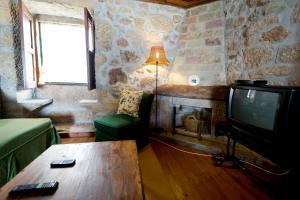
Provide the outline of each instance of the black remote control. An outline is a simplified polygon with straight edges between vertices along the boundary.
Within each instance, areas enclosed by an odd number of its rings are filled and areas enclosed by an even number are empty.
[[[74,165],[76,161],[75,159],[70,159],[66,160],[57,160],[50,163],[51,168],[58,168],[65,167],[69,167]]]
[[[30,184],[18,185],[13,188],[10,192],[9,194],[13,195],[14,194],[20,194],[34,192],[38,192],[43,194],[52,193],[58,188],[58,182],[56,181],[50,181],[52,182],[38,183],[34,184]]]

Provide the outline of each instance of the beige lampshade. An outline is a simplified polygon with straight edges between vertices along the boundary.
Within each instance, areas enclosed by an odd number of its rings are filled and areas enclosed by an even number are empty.
[[[151,49],[150,55],[149,56],[145,63],[148,65],[155,65],[157,61],[158,65],[168,65],[169,63],[168,59],[166,57],[164,49],[162,46],[153,46]]]

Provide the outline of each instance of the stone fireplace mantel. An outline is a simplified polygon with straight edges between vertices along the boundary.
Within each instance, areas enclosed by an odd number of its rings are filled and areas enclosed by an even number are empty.
[[[158,94],[158,95],[165,96],[179,97],[197,99],[203,99],[216,100],[225,101],[227,97],[227,95],[229,88],[226,86],[195,86],[185,85],[170,84],[166,84],[159,86],[157,90]]]

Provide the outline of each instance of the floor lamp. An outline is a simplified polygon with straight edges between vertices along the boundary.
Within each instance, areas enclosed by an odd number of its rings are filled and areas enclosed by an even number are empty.
[[[159,131],[158,124],[157,119],[158,121],[158,101],[157,94],[158,76],[158,66],[165,66],[169,64],[169,62],[167,58],[166,57],[164,49],[162,46],[153,46],[151,49],[150,54],[148,58],[145,63],[147,65],[156,65],[156,76],[155,95],[155,101],[156,105],[155,110],[155,127],[154,131]]]

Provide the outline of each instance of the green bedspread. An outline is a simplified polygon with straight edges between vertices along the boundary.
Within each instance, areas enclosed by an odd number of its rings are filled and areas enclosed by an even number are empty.
[[[12,178],[38,156],[49,147],[53,144],[57,144],[60,143],[60,137],[56,132],[55,128],[52,124],[51,120],[47,118],[39,118],[29,119],[0,119],[0,187],[2,186]]]

